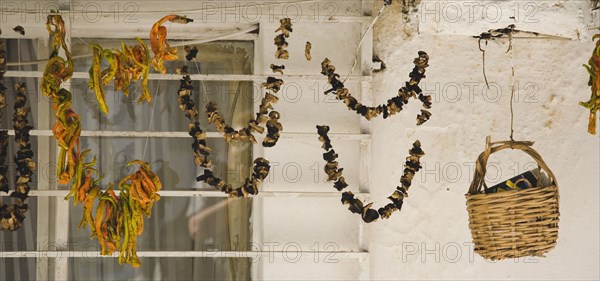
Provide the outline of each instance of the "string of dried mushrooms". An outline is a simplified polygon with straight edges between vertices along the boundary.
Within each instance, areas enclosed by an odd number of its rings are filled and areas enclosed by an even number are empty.
[[[15,190],[11,192],[10,197],[14,202],[10,205],[0,202],[0,230],[9,230],[14,231],[20,229],[25,218],[25,214],[29,209],[27,201],[33,174],[36,168],[36,164],[33,158],[33,151],[31,150],[30,137],[29,133],[32,128],[29,123],[28,118],[30,108],[26,107],[27,99],[27,90],[24,84],[16,82],[15,89],[16,94],[15,99],[13,119],[13,126],[15,133],[15,141],[17,146],[17,150],[14,159],[16,163]],[[8,167],[6,163],[8,151],[8,130],[0,130],[0,192],[4,192],[8,193],[9,189],[8,182]],[[2,111],[6,106],[5,87],[1,82],[6,69],[6,53],[4,49],[4,41],[0,39],[0,119]]]
[[[380,217],[388,219],[395,211],[401,210],[404,198],[408,196],[408,192],[415,174],[421,169],[420,158],[425,155],[418,140],[417,140],[409,151],[409,155],[406,159],[403,175],[400,180],[401,186],[398,186],[394,192],[388,197],[392,202],[376,210],[371,208],[373,203],[365,204],[359,199],[355,198],[353,193],[349,191],[343,192],[341,201],[345,205],[349,205],[349,210],[353,213],[360,214],[364,222],[369,223],[375,221]],[[322,142],[322,148],[327,152],[323,154],[323,159],[327,162],[324,168],[324,170],[328,177],[326,181],[335,182],[334,187],[340,192],[348,186],[343,175],[343,168],[340,168],[337,161],[338,155],[331,145],[331,141],[327,135],[330,129],[329,126],[322,126],[316,125],[319,141]]]
[[[4,129],[0,129],[0,192],[8,192],[8,180],[7,178],[8,168],[6,164],[6,161],[8,149],[8,131]],[[6,95],[5,91],[6,89],[2,82],[4,75],[6,71],[6,56],[5,43],[4,39],[0,39],[0,125],[2,120],[2,113],[6,105]],[[2,209],[4,209],[5,204],[1,204]],[[2,32],[0,28],[0,35]]]
[[[431,109],[431,96],[424,94],[419,86],[419,82],[425,77],[425,71],[428,66],[429,57],[426,52],[418,51],[418,57],[413,60],[415,66],[409,75],[410,79],[403,87],[399,89],[398,95],[388,100],[386,104],[379,105],[374,107],[364,105],[351,95],[349,89],[345,87],[343,82],[338,79],[341,76],[335,72],[336,68],[332,65],[330,60],[326,58],[321,64],[322,70],[321,74],[328,76],[328,82],[333,87],[326,91],[325,94],[334,93],[337,99],[344,102],[349,110],[353,110],[368,120],[370,120],[382,114],[384,119],[401,111],[404,105],[408,104],[410,98],[417,98],[422,102],[424,109],[417,116],[417,125],[421,125],[430,119],[431,114],[427,109]]]
[[[215,176],[212,170],[208,169],[213,166],[209,159],[210,149],[206,143],[206,134],[201,128],[199,123],[196,119],[198,111],[193,100],[192,94],[193,88],[189,75],[185,75],[180,81],[180,88],[178,92],[178,100],[180,104],[179,108],[186,113],[185,115],[189,120],[189,134],[195,139],[191,146],[194,153],[194,161],[196,165],[205,168],[203,174],[197,177],[196,180],[204,182],[227,194],[232,197],[246,197],[250,195],[254,195],[258,193],[258,189],[268,175],[270,168],[269,161],[260,157],[254,160],[251,178],[245,179],[245,183],[241,187],[234,188],[223,180]]]

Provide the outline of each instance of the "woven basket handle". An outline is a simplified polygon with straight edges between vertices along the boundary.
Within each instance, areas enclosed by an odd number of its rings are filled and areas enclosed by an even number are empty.
[[[532,157],[537,163],[539,167],[545,171],[548,175],[551,183],[557,184],[556,179],[553,173],[544,161],[538,152],[532,148],[533,142],[529,141],[513,141],[491,142],[490,135],[486,139],[486,150],[479,155],[476,164],[476,168],[473,180],[469,189],[469,194],[476,194],[481,193],[483,187],[486,191],[488,187],[485,182],[485,177],[488,160],[491,154],[508,148],[521,150]]]

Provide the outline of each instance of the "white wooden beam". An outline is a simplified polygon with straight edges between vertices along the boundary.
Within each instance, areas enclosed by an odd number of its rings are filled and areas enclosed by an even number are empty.
[[[373,30],[370,22],[362,22],[361,34],[365,32],[360,51],[360,75],[369,77],[373,74],[371,69],[373,53]],[[370,178],[372,143],[370,139],[360,141],[359,189],[359,192],[370,193]],[[360,273],[357,279],[364,280],[371,280],[370,267],[370,255],[368,252],[369,247],[368,238],[368,232],[363,222],[359,220],[358,225],[358,246],[360,251],[367,252],[364,258],[360,260]],[[374,101],[372,91],[372,85],[371,80],[360,81],[361,90],[360,93],[361,100],[366,103],[372,105]],[[372,15],[373,4],[373,0],[361,0],[362,12],[364,16]],[[360,127],[361,133],[371,135],[372,122],[360,117]]]
[[[228,75],[214,74],[190,74],[191,80],[196,81],[251,81],[259,83],[265,82],[268,77],[274,76],[275,75],[263,74],[236,75],[232,74]],[[286,81],[326,81],[326,77],[319,75],[285,75],[280,77]],[[12,71],[8,70],[3,77],[41,78],[43,75],[43,71]],[[175,74],[168,74],[150,73],[148,79],[151,80],[173,80],[177,81],[181,79],[183,75]],[[349,81],[372,81],[372,76],[366,76],[354,75],[349,77]],[[89,79],[89,73],[85,72],[74,72],[72,78],[75,79]]]
[[[338,192],[294,192],[280,191],[282,192],[274,191],[259,191],[259,193],[252,198],[307,198],[311,197],[322,198],[340,197],[342,193]],[[230,197],[226,194],[217,190],[162,190],[157,193],[162,197],[183,197],[187,198],[192,197],[214,197],[221,198]],[[52,197],[65,198],[68,194],[70,190],[31,190],[29,194],[30,197],[40,197],[38,198]],[[358,193],[354,195],[364,198],[367,198],[371,195],[367,193]],[[9,194],[4,193],[0,193],[0,197],[9,196]],[[115,190],[116,195],[120,193],[120,190]],[[63,202],[67,204],[67,201]]]
[[[95,131],[81,130],[81,137],[115,137],[138,138],[146,137],[159,138],[190,138],[188,132],[165,131],[161,132],[151,131]],[[350,133],[330,133],[328,134],[331,139],[350,140],[358,140],[363,141],[372,139],[370,134]],[[281,132],[281,138],[288,139],[304,139],[306,138],[313,139],[317,137],[317,133],[287,132]],[[30,136],[53,136],[52,131],[50,130],[30,130]],[[206,132],[206,138],[223,138],[222,134],[218,132]],[[14,130],[8,130],[9,136],[14,136]],[[262,135],[256,135],[257,139],[261,139]]]

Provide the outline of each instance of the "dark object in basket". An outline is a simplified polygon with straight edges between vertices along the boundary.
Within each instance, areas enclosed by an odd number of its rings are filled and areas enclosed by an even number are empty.
[[[486,189],[485,192],[486,194],[493,193],[509,191],[514,190],[520,190],[538,186],[547,186],[549,181],[545,173],[541,173],[540,168],[538,168],[528,171],[510,179]]]

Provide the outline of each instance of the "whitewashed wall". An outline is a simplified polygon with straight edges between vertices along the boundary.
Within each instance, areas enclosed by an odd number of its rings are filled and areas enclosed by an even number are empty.
[[[259,277],[267,279],[352,279],[368,277],[375,280],[416,279],[599,279],[599,236],[600,138],[586,133],[588,112],[577,103],[589,98],[588,76],[582,64],[587,62],[594,46],[588,28],[593,26],[589,1],[470,1],[474,16],[472,20],[463,1],[423,1],[430,14],[415,13],[408,24],[404,23],[397,3],[387,10],[375,27],[375,52],[387,65],[387,70],[374,74],[373,95],[377,105],[394,95],[407,78],[418,50],[428,51],[431,59],[422,87],[434,97],[433,118],[420,128],[414,125],[419,106],[415,100],[400,114],[386,120],[376,120],[372,125],[373,137],[370,191],[376,205],[382,205],[398,183],[407,151],[413,141],[420,139],[427,154],[423,159],[425,169],[418,174],[402,211],[388,219],[364,226],[370,255],[368,267],[360,267],[360,261],[342,260],[334,265],[312,261],[310,256],[295,264],[281,259],[261,262]],[[481,53],[473,36],[492,28],[506,27],[510,22],[523,29],[570,38],[574,40],[536,39],[515,39],[513,57],[518,93],[515,99],[515,139],[531,140],[556,175],[560,188],[561,219],[558,246],[544,258],[526,258],[489,263],[473,253],[464,197],[470,183],[475,159],[484,148],[486,136],[491,135],[494,140],[508,140],[511,55],[506,53],[508,39],[488,43],[486,56],[487,72],[492,90],[486,91],[482,73]],[[327,241],[337,242],[343,250],[357,250],[355,242],[360,222],[335,199],[263,200],[264,241],[297,242],[304,247]],[[296,23],[290,42],[291,60],[285,63],[289,73],[317,74],[323,57],[329,57],[343,74],[348,72],[360,31],[347,25],[310,24]],[[330,124],[333,131],[357,132],[358,118],[342,104],[325,104],[312,102],[313,90],[303,84],[302,90],[307,100],[292,104],[283,100],[279,106],[285,128],[310,132],[316,122]],[[313,177],[309,166],[315,162],[321,163],[319,143],[315,140],[301,143],[283,142],[268,155],[273,158],[301,163],[305,176]],[[533,161],[522,153],[508,151],[491,157],[495,169],[490,168],[488,183],[508,178],[533,167]],[[334,142],[342,166],[348,167],[348,176],[359,159],[353,142]],[[272,26],[262,26],[261,37],[265,51],[263,72],[272,61]],[[293,190],[331,190],[330,185],[303,183],[289,186]],[[313,43],[313,61],[308,63],[303,60],[302,52],[306,39]],[[499,7],[502,16],[495,20],[493,10]],[[453,9],[461,9],[459,20]],[[438,13],[439,20],[435,20],[431,13]]]

